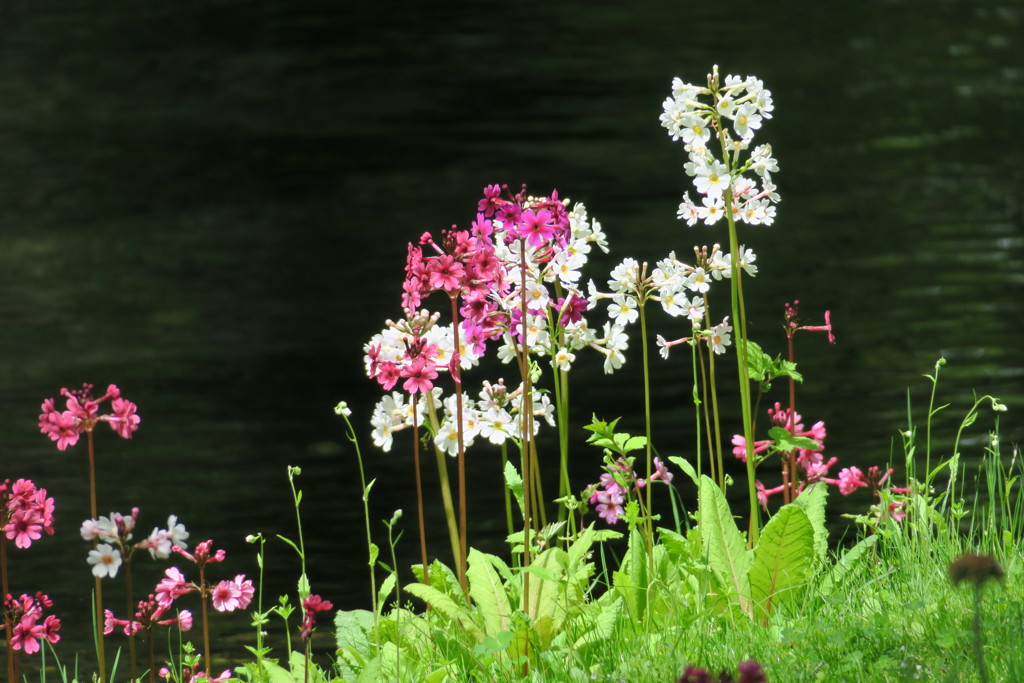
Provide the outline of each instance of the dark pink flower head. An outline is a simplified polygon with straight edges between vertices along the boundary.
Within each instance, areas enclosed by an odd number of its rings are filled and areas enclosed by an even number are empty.
[[[530,209],[523,212],[521,219],[517,226],[517,236],[521,239],[526,239],[531,246],[540,247],[553,238],[555,234],[555,226],[552,213],[546,209],[536,210]]]
[[[7,617],[6,623],[13,626],[9,640],[12,649],[32,654],[40,651],[42,639],[55,644],[59,639],[60,620],[51,615],[44,618],[42,609],[52,607],[52,602],[45,594],[37,593],[34,597],[26,594],[17,599],[10,595],[5,596],[4,607]]]
[[[842,495],[849,496],[857,487],[867,487],[868,483],[865,479],[863,474],[859,468],[851,466],[840,471],[838,482],[838,487]]]
[[[497,209],[502,203],[501,197],[502,191],[508,187],[494,184],[485,187],[483,192],[484,196],[478,203],[478,212],[480,212],[486,217],[490,217],[494,215]]]
[[[302,604],[304,611],[304,618],[302,622],[300,633],[300,638],[304,641],[308,641],[311,636],[316,624],[316,613],[322,611],[333,609],[333,605],[330,601],[324,600],[318,595],[312,594],[303,600]]]
[[[137,410],[137,406],[133,403],[121,398],[114,398],[111,405],[114,412],[113,415],[105,416],[106,420],[117,434],[123,438],[130,439],[133,432],[137,431],[140,421],[140,417],[136,414]]]
[[[429,284],[434,289],[442,289],[449,292],[453,292],[458,290],[465,275],[465,269],[462,263],[458,262],[452,255],[443,254],[436,257],[432,257],[428,261]]]
[[[581,320],[588,306],[588,300],[571,293],[568,298],[558,298],[556,307],[559,312],[559,324],[564,327]]]
[[[402,368],[401,372],[401,376],[407,378],[403,385],[403,389],[410,394],[415,394],[419,392],[426,393],[432,389],[433,385],[431,380],[436,379],[438,374],[435,368],[435,364],[420,356],[413,359],[413,361]]]

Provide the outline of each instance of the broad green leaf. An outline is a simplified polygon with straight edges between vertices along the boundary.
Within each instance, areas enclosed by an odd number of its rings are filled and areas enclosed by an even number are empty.
[[[468,557],[468,568],[466,574],[469,581],[469,590],[471,598],[482,617],[485,633],[489,636],[494,636],[509,629],[509,622],[512,610],[501,579],[489,560],[482,553],[471,547]]]
[[[789,451],[799,448],[813,450],[821,448],[821,446],[818,442],[806,437],[793,436],[788,430],[782,427],[773,427],[768,430],[769,437],[775,441],[775,447],[781,451]]]
[[[798,506],[790,504],[782,507],[762,530],[749,573],[750,593],[755,612],[765,620],[776,605],[796,597],[795,588],[805,583],[814,561],[814,531],[806,513]]]
[[[584,560],[594,541],[595,535],[593,529],[593,523],[579,534],[577,538],[570,546],[567,551],[568,555],[568,567],[574,567]]]
[[[644,436],[634,436],[627,439],[623,447],[623,452],[626,453],[646,447],[647,443],[647,438]]]
[[[530,568],[532,575],[530,581],[528,597],[528,613],[533,621],[534,629],[544,642],[548,642],[560,629],[566,615],[566,610],[562,596],[564,583],[566,552],[558,548],[549,548],[535,558]],[[546,574],[552,578],[541,578],[541,574]]]
[[[473,619],[469,612],[454,602],[449,596],[433,587],[418,583],[406,585],[405,591],[429,604],[435,610],[458,624],[478,642],[483,639],[484,635]]]
[[[365,610],[352,610],[346,611],[340,610],[336,613],[334,623],[335,627],[338,651],[346,655],[345,660],[362,667],[370,657],[372,650],[368,634],[373,627],[374,617],[372,612]]]
[[[827,558],[828,546],[828,531],[825,525],[825,514],[828,491],[827,485],[823,482],[816,482],[806,489],[794,500],[794,504],[803,509],[809,520],[814,531],[814,545],[816,558],[819,565],[823,564]]]
[[[878,541],[878,536],[872,535],[865,538],[843,553],[836,563],[821,582],[820,589],[823,595],[827,597],[844,580],[848,573],[860,563],[863,557]]]
[[[732,596],[744,611],[749,611],[750,586],[747,574],[752,561],[752,553],[746,548],[746,544],[734,521],[727,501],[719,486],[706,475],[700,477],[699,504],[699,528],[703,552],[713,570],[722,577]]]
[[[770,376],[773,363],[771,357],[766,354],[758,344],[748,339],[745,344],[747,353],[747,367],[749,379],[762,383],[766,381],[766,375]]]

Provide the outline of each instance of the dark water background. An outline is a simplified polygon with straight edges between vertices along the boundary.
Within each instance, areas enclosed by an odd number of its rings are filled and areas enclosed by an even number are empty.
[[[66,385],[117,383],[138,406],[143,426],[129,443],[103,432],[98,440],[100,512],[141,507],[143,531],[177,513],[197,541],[213,537],[231,556],[216,578],[257,571],[247,533],[296,533],[285,469],[298,464],[313,589],[345,609],[369,605],[356,459],[331,408],[345,398],[355,411],[374,488],[371,516],[377,543],[386,543],[379,520],[406,509],[400,564],[415,562],[412,471],[403,449],[383,456],[370,445],[368,420],[379,391],[362,374],[361,345],[391,317],[396,317],[406,242],[424,231],[469,224],[482,186],[499,181],[583,200],[608,233],[613,254],[592,261],[589,274],[599,281],[625,255],[654,261],[673,249],[685,258],[692,245],[726,241],[724,229],[687,228],[673,217],[686,180],[682,152],[657,123],[673,75],[699,84],[714,62],[726,73],[757,74],[774,94],[776,111],[757,139],[771,142],[780,162],[778,219],[774,227],[749,229],[743,240],[757,250],[761,274],[747,287],[751,334],[769,350],[783,350],[778,327],[783,303],[798,297],[809,320],[831,308],[838,345],[808,335],[798,341],[798,361],[808,379],[797,400],[808,421],[827,420],[829,453],[863,467],[888,461],[895,432],[904,427],[908,386],[920,416],[929,386],[920,376],[945,356],[940,401],[954,404],[938,421],[938,431],[949,436],[974,391],[999,395],[1011,408],[1001,421],[1005,453],[1023,435],[1024,361],[1019,335],[1024,304],[1021,125],[1024,114],[1024,8],[1020,2],[759,3],[693,7],[677,2],[546,4],[283,2],[75,2],[6,0],[0,17],[0,477],[30,477],[57,497],[57,535],[11,557],[13,592],[48,591],[65,623],[61,656],[87,655],[89,575],[78,527],[88,513],[85,444],[61,454],[36,430],[39,403]],[[625,369],[607,381],[595,360],[574,373],[574,421],[625,414],[626,429],[642,430],[638,335]],[[687,362],[657,363],[654,436],[665,454],[688,455],[692,450]],[[500,553],[498,455],[481,448],[469,455],[471,541]],[[293,589],[299,563],[283,543],[268,543],[268,598]],[[573,479],[581,487],[598,476],[598,455],[574,444]],[[249,637],[245,618],[216,615],[223,650]],[[990,419],[984,412],[963,451],[978,457]],[[139,561],[136,585],[152,586],[166,565]],[[440,505],[434,502],[432,547],[446,560]],[[107,587],[109,603],[123,605],[118,580]],[[870,504],[866,496],[845,501],[854,510]],[[428,462],[427,491],[437,490]]]

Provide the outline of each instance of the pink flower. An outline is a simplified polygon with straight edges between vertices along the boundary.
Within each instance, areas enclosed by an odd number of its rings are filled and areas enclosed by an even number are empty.
[[[847,496],[851,494],[856,488],[869,486],[863,474],[857,467],[850,467],[842,469],[839,474],[838,487],[842,495]]]
[[[330,601],[324,600],[318,595],[312,593],[302,603],[305,614],[300,631],[300,638],[304,641],[309,640],[315,627],[317,612],[333,609],[333,605]]]
[[[121,437],[127,439],[131,438],[132,433],[137,430],[140,422],[140,417],[136,415],[137,407],[134,403],[121,398],[115,398],[112,402],[111,406],[114,412],[113,416],[107,416],[107,420],[113,430]]]
[[[155,594],[157,602],[164,608],[168,608],[177,597],[188,593],[195,589],[193,585],[185,580],[184,575],[175,567],[171,567],[164,571],[166,578],[160,581],[156,587]]]
[[[523,212],[521,222],[518,227],[518,237],[527,239],[528,243],[534,247],[539,247],[556,235],[551,212],[545,209],[539,211],[529,210]]]
[[[404,367],[401,372],[401,376],[408,378],[403,384],[403,389],[410,394],[414,394],[418,392],[427,393],[432,389],[433,385],[431,380],[437,378],[438,374],[433,363],[429,363],[422,357],[415,357],[412,362]]]
[[[212,602],[215,609],[222,612],[243,609],[248,606],[254,594],[254,588],[250,580],[245,580],[244,575],[237,575],[233,581],[225,580],[220,582],[211,593]]]
[[[179,612],[177,620],[178,626],[181,631],[190,631],[193,625],[193,618],[192,613],[188,610],[183,610]]]
[[[35,510],[18,510],[11,516],[11,520],[5,528],[6,537],[15,541],[15,545],[20,548],[28,548],[34,540],[41,538],[42,524],[42,519]]]

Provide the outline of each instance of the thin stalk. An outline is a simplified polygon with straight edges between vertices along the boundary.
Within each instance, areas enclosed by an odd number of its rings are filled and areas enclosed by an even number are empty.
[[[2,594],[0,594],[0,600],[5,600],[9,592],[7,561],[6,540],[6,535],[0,535],[0,577],[2,577]],[[15,656],[10,636],[5,637],[6,646],[8,681],[16,681],[17,678],[14,667]],[[12,633],[14,625],[12,619],[7,615],[5,609],[5,630],[6,634]]]
[[[153,637],[152,628],[146,629],[146,638],[148,654],[149,668],[149,679],[150,683],[155,683],[156,670],[155,663],[154,641]]]
[[[460,547],[457,522],[451,493],[445,454],[441,449],[435,446],[434,450],[436,457],[443,504],[453,555],[453,561],[458,562]],[[428,415],[435,433],[438,427],[438,422],[432,393],[425,393]]]
[[[463,410],[463,399],[461,377],[461,361],[457,294],[451,293],[450,298],[452,311],[453,329],[454,355],[451,371],[455,381],[456,399],[457,439],[458,450],[457,459],[458,492],[459,500],[459,580],[464,593],[468,594],[468,584],[466,575],[467,565],[467,535],[465,467],[465,458]]]
[[[715,354],[712,349],[709,353],[708,372],[710,379],[711,410],[713,416],[714,438],[712,442],[710,431],[708,437],[712,452],[708,455],[717,459],[717,474],[720,488],[724,494],[726,489],[720,419],[717,386],[717,375],[715,365]],[[710,304],[706,292],[703,296],[706,324],[710,329]],[[715,479],[714,474],[711,479]]]
[[[208,591],[205,579],[205,565],[200,565],[200,589],[203,627],[204,655],[205,670],[209,673],[213,671],[210,642],[208,623]]]
[[[132,585],[131,558],[128,553],[125,553],[124,563],[125,569],[126,614],[130,620],[134,612],[132,594]],[[137,676],[136,655],[134,631],[129,633],[129,656],[131,679],[135,680]]]
[[[698,373],[697,369],[698,363],[699,346],[694,335],[691,345],[691,360],[693,376],[693,382],[692,395],[695,411],[696,439],[696,453],[697,473],[699,478],[701,474],[701,429],[700,418],[702,410],[702,406],[705,406],[703,411],[706,419],[708,419],[706,407],[706,393],[707,389],[704,377],[703,361],[701,357],[700,368],[701,385],[704,389],[705,397],[703,401],[699,396],[698,389]]]
[[[927,482],[925,482],[930,484],[930,475],[931,471],[930,464],[930,452],[932,418],[934,414],[934,405],[937,388],[939,372],[940,367],[944,364],[944,360],[940,359],[935,365],[934,376],[931,378],[932,382],[932,388],[929,403],[926,424],[926,461],[925,474]]]
[[[795,467],[795,454],[791,451],[785,454],[785,466],[789,471],[784,473],[784,503],[791,503],[795,497],[796,472]],[[795,405],[795,380],[789,375],[789,408],[788,425],[790,433],[795,435],[794,431],[796,414]],[[787,333],[788,359],[790,363],[795,363],[794,341],[794,333],[790,328]]]
[[[531,438],[530,443],[531,475],[533,478],[531,498],[533,502],[533,515],[535,520],[539,520],[540,527],[546,526],[547,522],[546,517],[546,511],[543,505],[544,497],[536,440]],[[531,436],[536,417],[533,415],[531,410],[530,420]],[[531,407],[532,405],[532,390],[531,392]]]
[[[429,585],[428,565],[425,534],[424,507],[423,502],[419,446],[420,444],[417,402],[413,394],[412,399],[412,409],[414,444],[414,461],[419,534],[423,575],[423,583]]]
[[[96,631],[96,646],[101,683],[106,683],[107,677],[105,662],[104,617],[101,578],[94,577],[95,593],[94,591]],[[87,434],[89,466],[90,503],[91,519],[98,519],[95,467],[95,457],[93,433],[90,429]],[[93,548],[96,549],[98,542],[98,538],[93,538]]]
[[[507,444],[503,441],[501,445],[501,468],[504,494],[505,510],[508,533],[510,536],[514,531],[514,525],[512,509],[511,491],[505,479],[505,473],[508,461],[508,457]]]
[[[731,260],[731,305],[735,331],[738,378],[740,393],[743,430],[746,448],[746,466],[748,482],[749,512],[748,547],[756,546],[760,531],[760,508],[758,502],[755,482],[756,478],[753,447],[752,418],[750,388],[747,353],[747,337],[745,307],[743,298],[740,262],[742,255],[739,250],[737,230],[732,208],[732,185],[731,180],[724,193],[725,213],[728,225]],[[725,138],[725,130],[720,121],[716,119],[723,156],[731,172],[733,163],[728,153]]]
[[[524,504],[523,567],[530,567],[531,502],[530,497],[532,486],[530,474],[530,451],[529,444],[532,439],[532,390],[529,365],[529,348],[527,324],[528,310],[525,294],[526,290],[526,240],[520,237],[520,273],[521,333],[522,337],[519,361],[523,384],[522,407],[521,411],[522,423],[522,471]],[[523,572],[523,609],[529,618],[529,586],[530,576],[529,572]],[[529,640],[527,639],[525,649],[528,662],[529,652]]]
[[[371,533],[368,500],[369,493],[366,482],[365,471],[360,448],[352,425],[345,412],[340,412],[341,417],[345,420],[348,431],[347,437],[353,443],[356,453],[361,485],[368,556],[371,556],[373,546]],[[377,605],[377,594],[375,576],[375,569],[372,559],[368,562],[369,566],[371,589],[371,602],[374,614],[374,625],[376,630],[377,616],[378,612]],[[263,561],[264,543],[261,537],[259,569],[260,569],[260,587],[258,613],[262,614]],[[262,628],[257,627],[257,650],[262,652]],[[258,657],[258,664],[262,659],[262,653]],[[415,401],[415,395],[410,399]],[[419,469],[417,464],[417,474]]]
[[[559,497],[564,498],[570,495],[571,489],[568,471],[568,450],[569,444],[568,421],[568,373],[553,364],[553,373],[557,426],[558,430],[560,459]],[[558,520],[562,521],[566,520],[568,510],[563,504],[559,509]]]
[[[646,501],[647,513],[645,517],[645,532],[649,566],[649,577],[654,575],[654,544],[653,533],[652,482],[651,478],[653,470],[652,457],[652,435],[651,420],[649,356],[645,310],[645,302],[641,296],[638,303],[642,350],[642,360],[644,383],[645,430],[646,440]]]
[[[695,338],[695,356],[699,357],[699,363],[703,397],[703,410],[706,429],[706,435],[708,446],[708,451],[710,474],[713,481],[718,481],[715,464],[715,452],[713,440],[713,432],[711,424],[710,403],[708,396],[709,390],[709,384],[703,357],[703,350],[701,346],[700,341]],[[698,474],[700,474],[699,463],[698,458]]]

